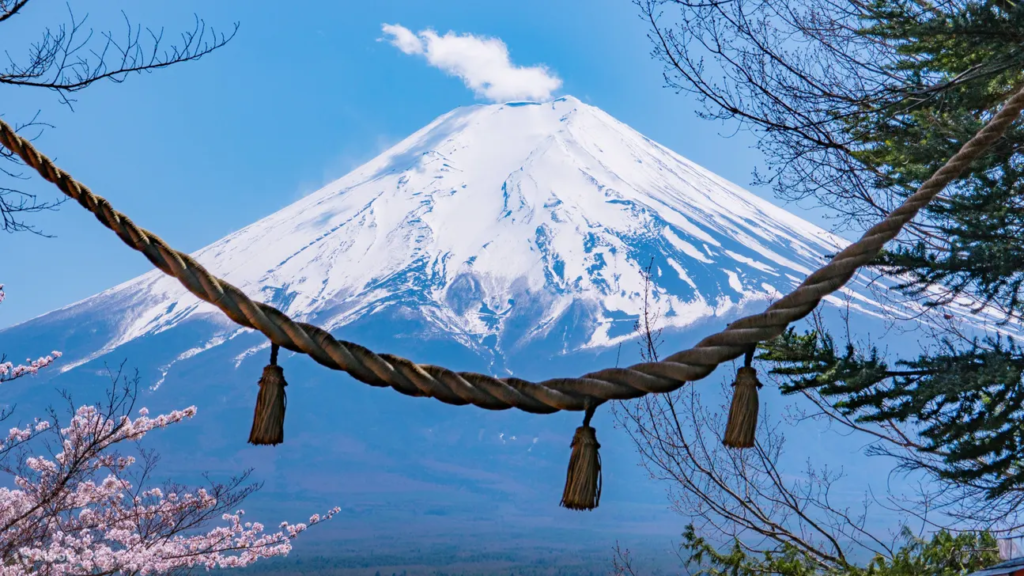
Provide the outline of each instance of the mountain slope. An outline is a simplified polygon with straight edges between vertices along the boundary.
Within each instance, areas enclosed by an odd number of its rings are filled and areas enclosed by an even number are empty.
[[[734,312],[737,307],[789,290],[846,242],[735,186],[648,139],[594,107],[568,96],[548,103],[519,103],[461,108],[444,115],[355,171],[297,202],[193,254],[199,262],[252,297],[274,305],[296,318],[334,329],[381,312],[416,317],[419,335],[455,340],[486,358],[494,370],[504,371],[506,356],[539,339],[553,344],[555,353],[609,346],[629,337],[641,306],[642,269],[654,259],[654,300],[667,326],[678,328]],[[65,370],[140,337],[164,331],[198,317],[223,327],[210,338],[182,352],[190,355],[218,345],[239,332],[217,310],[188,293],[173,279],[156,270],[57,312],[61,322],[107,310],[119,311],[90,350],[66,357]],[[877,307],[869,298],[849,292],[867,310]]]

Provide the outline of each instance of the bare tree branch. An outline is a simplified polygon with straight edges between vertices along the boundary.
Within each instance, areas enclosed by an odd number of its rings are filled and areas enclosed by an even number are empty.
[[[11,0],[0,0],[0,23],[8,19],[15,15],[27,4],[29,0],[16,0],[12,3]]]
[[[15,88],[39,88],[56,92],[59,102],[72,108],[75,101],[70,95],[103,80],[120,83],[133,74],[148,73],[181,63],[198,60],[225,45],[233,39],[240,26],[236,22],[229,33],[218,33],[196,15],[194,27],[181,33],[178,41],[168,44],[164,39],[164,31],[133,25],[124,13],[124,32],[103,31],[98,34],[84,27],[88,16],[78,18],[68,4],[68,21],[43,30],[38,41],[29,46],[25,56],[17,58],[5,52],[7,64],[0,67],[0,86]],[[41,201],[18,184],[28,178],[19,171],[20,161],[7,150],[0,152],[0,159],[11,163],[13,167],[0,166],[0,215],[3,221],[3,230],[10,232],[26,231],[47,236],[21,219],[25,214],[55,209],[65,200]],[[0,0],[0,24],[22,12],[29,0]],[[39,137],[47,124],[40,122],[38,110],[30,121],[15,125],[18,131],[32,131],[31,141]]]

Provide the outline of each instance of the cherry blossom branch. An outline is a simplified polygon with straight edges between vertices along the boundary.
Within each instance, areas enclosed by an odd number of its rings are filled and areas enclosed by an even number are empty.
[[[15,365],[11,362],[5,362],[5,356],[0,355],[0,383],[8,382],[23,376],[37,374],[39,370],[52,364],[56,359],[61,357],[61,352],[54,350],[50,355],[38,358],[37,360],[26,359],[27,365]],[[0,284],[0,303],[4,302],[5,296],[3,289],[3,284]]]
[[[141,440],[148,433],[195,417],[195,406],[154,416],[142,407],[132,419],[135,392],[128,386],[123,394],[111,393],[105,408],[85,405],[71,411],[72,418],[62,427],[51,410],[52,421],[40,420],[10,430],[6,437],[0,437],[0,472],[12,475],[15,488],[0,488],[0,576],[28,574],[156,574],[202,567],[209,569],[246,566],[260,559],[289,554],[292,540],[311,527],[332,518],[340,509],[335,507],[323,515],[313,514],[306,523],[281,522],[278,532],[268,533],[262,523],[243,521],[244,511],[237,507],[257,486],[240,487],[248,472],[225,484],[211,483],[209,488],[191,489],[174,484],[151,488],[142,487],[156,461],[152,454],[142,451],[141,470],[134,481],[129,471],[138,464],[136,457],[115,452],[118,445]],[[26,443],[47,432],[55,437],[48,455],[29,455]],[[203,527],[219,516],[222,524],[211,529]]]

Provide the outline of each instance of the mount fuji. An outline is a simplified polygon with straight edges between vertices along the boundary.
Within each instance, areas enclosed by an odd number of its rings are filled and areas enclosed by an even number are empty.
[[[642,271],[653,258],[653,297],[668,328],[684,328],[706,319],[725,316],[754,300],[766,300],[792,288],[846,242],[741,189],[646,138],[600,110],[569,96],[546,103],[525,102],[460,108],[442,116],[370,162],[303,199],[192,254],[196,260],[255,299],[270,303],[295,318],[332,330],[384,312],[418,322],[417,337],[452,339],[488,359],[494,370],[509,373],[509,356],[542,339],[553,345],[553,354],[612,346],[633,336],[632,324],[641,310]],[[199,318],[222,326],[213,338],[182,351],[184,358],[216,346],[239,333],[216,308],[189,294],[175,279],[154,271],[27,323],[75,323],[100,311],[113,311],[103,335],[90,339],[90,346],[65,357],[64,371],[102,356],[135,339],[167,331]],[[868,298],[849,291],[866,310],[878,306]]]
[[[617,359],[643,307],[643,271],[652,263],[651,296],[672,347],[691,343],[744,312],[790,290],[847,242],[734,185],[647,138],[598,109],[569,96],[546,102],[515,102],[459,108],[440,117],[374,159],[318,191],[192,254],[199,263],[252,297],[355,342],[422,362],[520,377],[551,377],[563,370],[589,371]],[[664,494],[637,471],[631,445],[621,438],[604,440],[606,494],[601,507],[585,519],[556,508],[576,415],[537,416],[454,407],[363,386],[297,355],[281,355],[290,385],[285,445],[276,449],[245,445],[267,338],[231,323],[220,311],[190,294],[173,279],[155,270],[101,293],[0,332],[0,349],[17,358],[57,349],[64,354],[57,366],[38,376],[87,396],[110,384],[102,367],[125,360],[140,372],[141,403],[152,409],[197,404],[200,415],[159,448],[178,471],[229,472],[253,465],[264,484],[266,514],[326,504],[343,506],[341,521],[352,537],[422,528],[424,534],[480,535],[488,530],[535,539],[538,528],[595,531],[679,535],[679,519],[665,512]],[[34,410],[51,399],[52,387],[18,383],[0,389],[0,402]],[[859,279],[829,300],[875,318],[885,311]]]

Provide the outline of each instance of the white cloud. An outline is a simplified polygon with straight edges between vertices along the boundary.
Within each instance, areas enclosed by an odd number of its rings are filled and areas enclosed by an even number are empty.
[[[382,27],[384,34],[391,37],[387,40],[406,54],[421,54],[424,50],[423,42],[412,32],[404,26],[384,24]]]
[[[429,64],[451,75],[459,77],[479,97],[500,102],[515,100],[548,100],[563,82],[543,65],[524,67],[514,65],[510,59],[507,46],[501,39],[449,32],[442,36],[429,29],[415,33],[400,25],[383,24],[382,29],[386,40],[407,55],[423,55]]]

